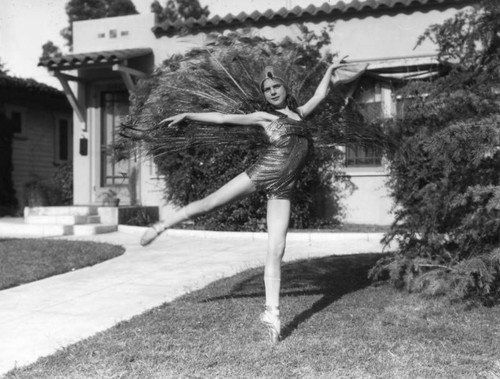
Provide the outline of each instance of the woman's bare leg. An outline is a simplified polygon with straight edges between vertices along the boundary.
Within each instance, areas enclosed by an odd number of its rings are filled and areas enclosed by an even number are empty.
[[[219,189],[201,200],[194,201],[170,214],[163,222],[166,229],[178,223],[199,215],[205,214],[220,208],[234,201],[247,196],[256,190],[255,186],[246,173],[244,172],[234,178]]]
[[[268,330],[271,342],[275,343],[279,342],[281,326],[279,316],[279,304],[281,277],[281,264],[285,249],[286,241],[286,236],[288,229],[291,207],[290,200],[282,199],[272,199],[268,201],[267,214],[268,238],[268,249],[266,258],[264,278],[266,299],[266,304],[265,311],[261,316],[261,320],[266,326]]]
[[[286,243],[286,237],[288,229],[291,209],[290,200],[284,199],[272,199],[268,201],[267,214],[268,242],[268,249],[266,258],[264,278],[266,290],[266,306],[275,307],[279,307],[279,298],[281,274],[281,262],[284,254]]]
[[[181,208],[174,211],[168,215],[166,219],[157,223],[145,231],[140,241],[141,245],[145,246],[149,244],[159,236],[164,230],[192,217],[207,213],[230,203],[236,200],[244,197],[252,193],[256,190],[255,186],[246,173],[244,172],[227,183],[218,190],[202,199],[191,203]]]

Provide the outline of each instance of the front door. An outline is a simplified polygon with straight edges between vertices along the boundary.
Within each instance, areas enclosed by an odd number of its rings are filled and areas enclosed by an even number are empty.
[[[123,160],[117,161],[115,154],[113,154],[113,146],[121,118],[129,113],[129,95],[127,91],[106,91],[101,93],[101,124],[100,147],[100,181],[101,193],[111,192],[110,190],[118,192],[122,196],[129,197],[126,189],[129,180],[130,164],[130,160]]]

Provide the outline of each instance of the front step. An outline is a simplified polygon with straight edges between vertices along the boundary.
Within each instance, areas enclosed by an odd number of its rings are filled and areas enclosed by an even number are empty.
[[[73,233],[73,225],[43,225],[29,224],[4,221],[0,223],[0,237],[34,238],[43,237],[49,237],[69,235]]]
[[[47,224],[49,225],[34,224],[16,223],[0,222],[0,237],[19,237],[28,238],[51,237],[70,235],[75,235],[80,236],[114,232],[118,230],[118,226],[116,225],[99,224],[77,225],[67,225]]]
[[[74,225],[72,234],[77,236],[88,235],[92,235],[106,233],[116,232],[118,229],[118,225],[102,224],[89,224],[87,225]]]
[[[152,223],[159,220],[159,207],[147,206],[105,207],[94,205],[87,206],[68,206],[24,207],[24,219],[20,218],[13,220],[0,219],[0,238],[11,237],[42,237],[72,235],[91,235],[118,231],[118,224],[129,224],[131,220],[135,222],[139,221]]]
[[[118,225],[108,221],[102,223],[98,210],[99,206],[59,206],[37,207],[25,207],[24,212],[24,223],[19,223],[16,225],[8,227],[7,224],[0,225],[0,235],[30,237],[62,236],[65,235],[79,235],[79,236],[113,232],[118,230]]]
[[[25,216],[25,223],[30,224],[37,224],[41,225],[54,224],[70,225],[93,224],[98,224],[102,221],[99,215],[33,215],[29,214],[31,215]]]
[[[87,216],[75,215],[58,215],[54,216],[44,215],[30,215],[25,218],[25,223],[28,224],[42,225],[53,224],[72,225],[83,224],[87,223]]]
[[[44,207],[24,207],[24,217],[31,216],[87,216],[98,215],[98,206],[48,206]]]

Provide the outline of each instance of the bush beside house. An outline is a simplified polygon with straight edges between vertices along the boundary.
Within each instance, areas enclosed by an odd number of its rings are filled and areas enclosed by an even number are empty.
[[[432,26],[425,36],[438,42],[441,59],[451,70],[448,74],[434,81],[417,83],[406,87],[400,92],[402,112],[400,118],[388,123],[395,149],[389,152],[391,192],[398,206],[396,221],[386,239],[399,241],[400,251],[395,255],[379,263],[372,273],[375,277],[385,271],[389,272],[391,281],[412,291],[421,291],[429,296],[446,294],[461,298],[479,298],[488,304],[500,299],[500,115],[499,107],[500,71],[500,7],[485,1],[482,8],[460,13],[441,25]]]

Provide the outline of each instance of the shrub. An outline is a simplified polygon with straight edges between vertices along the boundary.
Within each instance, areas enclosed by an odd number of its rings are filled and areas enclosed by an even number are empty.
[[[389,135],[399,143],[388,155],[391,176],[389,184],[396,203],[396,219],[385,241],[397,240],[401,249],[396,254],[379,262],[371,271],[372,278],[383,277],[387,272],[392,282],[413,291],[421,291],[428,295],[447,294],[454,298],[475,298],[490,303],[500,299],[500,120],[498,91],[500,87],[499,30],[500,10],[485,3],[484,9],[459,13],[454,20],[448,21],[441,26],[434,26],[425,34],[439,42],[442,57],[454,58],[455,63],[448,74],[432,82],[411,84],[400,92],[405,100],[405,114],[388,125]],[[471,43],[480,39],[482,43]]]
[[[34,175],[33,179],[24,184],[24,205],[31,207],[40,206],[71,205],[73,202],[73,179],[72,162],[68,162],[60,165],[52,177],[45,179],[38,176]]]
[[[60,195],[60,205],[69,205],[73,204],[73,164],[71,160],[60,165],[57,170],[53,176],[53,180],[55,187],[59,189]]]

